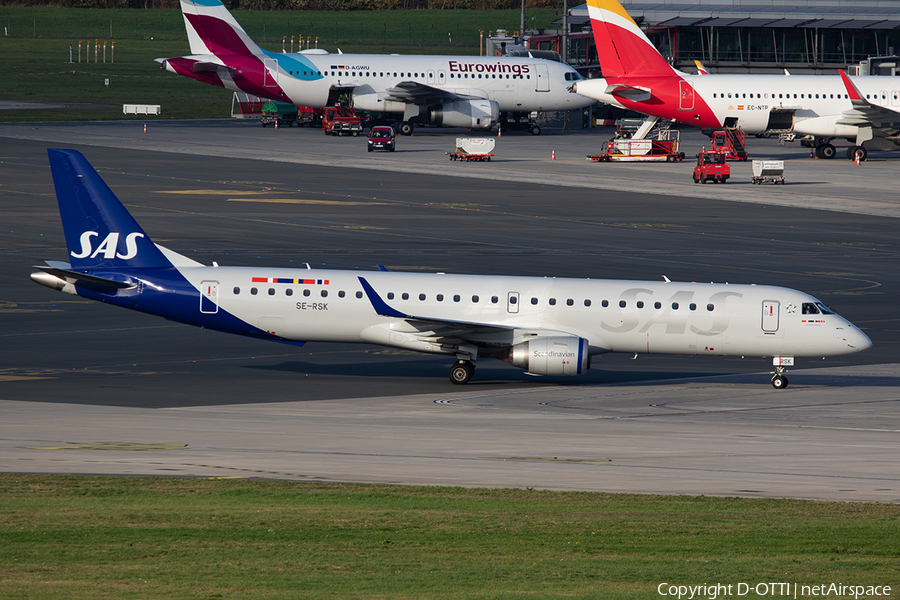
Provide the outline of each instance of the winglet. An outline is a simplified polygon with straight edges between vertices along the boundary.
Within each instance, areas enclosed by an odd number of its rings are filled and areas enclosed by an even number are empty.
[[[843,82],[847,91],[851,101],[862,101],[863,99],[861,94],[857,87],[853,83],[849,77],[844,70],[839,70],[840,75]]]
[[[365,292],[373,307],[378,315],[399,318],[411,318],[411,316],[396,310],[388,305],[378,294],[365,278],[359,276],[358,278]]]

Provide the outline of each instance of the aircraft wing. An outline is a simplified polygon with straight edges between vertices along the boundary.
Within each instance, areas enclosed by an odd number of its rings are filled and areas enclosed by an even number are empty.
[[[405,313],[390,306],[385,302],[364,277],[358,277],[360,282],[366,294],[377,314],[404,320],[419,332],[429,332],[436,337],[451,337],[464,339],[476,333],[481,336],[512,332],[521,327],[510,327],[473,322],[450,320],[419,316]]]
[[[455,100],[464,100],[481,99],[481,96],[476,96],[453,93],[413,81],[404,81],[391,88],[387,89],[388,96],[384,99],[417,105],[424,106]]]
[[[885,130],[889,133],[895,133],[900,125],[900,112],[885,106],[880,106],[872,103],[864,97],[856,86],[842,69],[840,75],[851,101],[852,108],[843,112],[839,118],[836,124],[857,126],[864,125],[870,125],[875,128]]]

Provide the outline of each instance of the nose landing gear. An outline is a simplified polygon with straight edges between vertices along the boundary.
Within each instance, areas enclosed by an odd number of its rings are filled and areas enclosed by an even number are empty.
[[[787,388],[789,383],[788,379],[784,374],[787,366],[793,366],[794,362],[793,357],[779,357],[777,356],[773,358],[773,365],[775,370],[772,379],[772,384],[775,389],[783,389]]]

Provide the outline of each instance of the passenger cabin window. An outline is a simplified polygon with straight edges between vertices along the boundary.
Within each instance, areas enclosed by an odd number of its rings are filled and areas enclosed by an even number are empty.
[[[568,298],[566,302],[567,306],[573,306],[574,304],[574,300],[570,298],[569,300]]]
[[[292,296],[293,292],[293,289],[290,288],[286,288],[285,291],[286,296]]]
[[[420,301],[424,301],[426,299],[426,295],[424,293],[420,293],[418,297]]]
[[[238,287],[234,287],[233,291],[234,295],[239,295],[240,293],[240,288]]]
[[[711,303],[707,305],[707,311],[711,312],[715,310],[714,304]]]
[[[655,302],[654,304],[654,308],[657,309],[661,309],[662,304],[660,303],[662,302]]]
[[[258,291],[257,288],[253,287],[250,292],[252,296],[253,295],[257,295]]]
[[[584,302],[584,306],[586,307],[590,307],[591,305],[591,300],[589,299],[585,299]]]
[[[341,290],[338,293],[338,297],[343,298],[345,297],[345,291]]]
[[[692,303],[689,305],[689,309],[692,311],[695,311],[697,307],[698,306],[694,303]]]
[[[639,309],[643,308],[644,306],[644,302],[642,301],[638,301],[636,304]]]
[[[304,289],[303,292],[303,296],[307,297],[310,296],[311,292],[309,289]]]
[[[389,292],[387,295],[387,297],[389,300],[393,300],[395,296],[393,292]]]
[[[479,301],[479,296],[477,295],[473,295],[472,298],[472,302],[474,303],[478,303]]]
[[[459,296],[461,295],[454,295],[453,297],[453,301],[456,302],[460,302],[461,297]]]
[[[436,298],[438,302],[442,302],[444,298],[443,294],[437,294]]]
[[[601,306],[605,308],[609,306],[609,304],[608,300],[603,300],[602,299]]]
[[[499,298],[496,296],[492,296],[491,301],[493,304],[497,304],[499,302]]]
[[[409,294],[405,292],[401,295],[402,300],[408,300],[409,298]]]
[[[531,299],[531,303],[532,305],[536,305],[538,304],[538,300],[536,297],[532,297]]]
[[[556,305],[556,299],[554,298],[550,298],[549,300],[549,304],[552,306]]]
[[[357,291],[356,294],[356,298],[361,299],[363,296],[363,292],[361,291]]]
[[[275,295],[275,289],[273,288],[269,288],[268,291],[268,295],[273,296]]]
[[[621,308],[625,308],[627,305],[626,301],[622,300],[619,303],[619,307]]]

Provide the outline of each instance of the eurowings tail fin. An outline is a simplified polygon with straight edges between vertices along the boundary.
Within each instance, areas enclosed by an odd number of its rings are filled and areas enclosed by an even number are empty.
[[[674,70],[637,25],[618,0],[588,0],[587,4],[603,78],[613,78],[636,75],[647,76],[669,76],[675,74]]]
[[[229,11],[219,0],[181,0],[181,6],[192,55],[217,55],[228,54],[244,56],[262,56],[263,52],[251,39]]]
[[[72,269],[151,267],[163,268],[172,266],[171,262],[150,239],[132,216],[80,152],[74,150],[48,149],[49,159]]]

